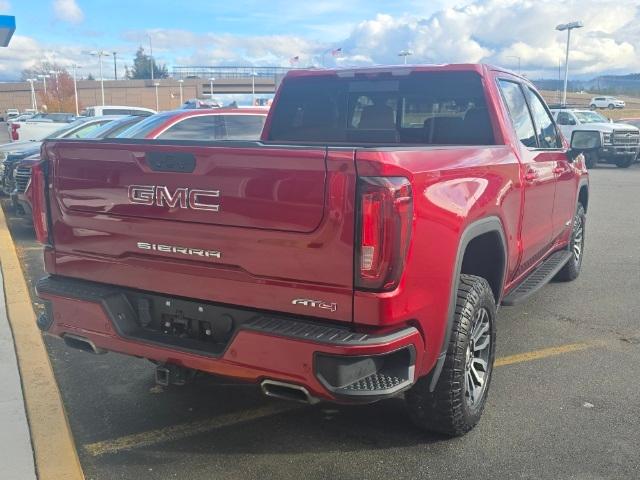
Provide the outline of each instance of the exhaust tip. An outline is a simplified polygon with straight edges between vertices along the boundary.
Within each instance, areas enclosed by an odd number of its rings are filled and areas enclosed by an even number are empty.
[[[72,348],[95,354],[103,354],[107,353],[107,351],[97,347],[92,341],[84,337],[73,334],[66,333],[62,337],[66,345]]]
[[[308,404],[314,404],[319,402],[319,399],[310,395],[308,391],[305,387],[299,385],[267,379],[261,382],[261,389],[266,396]]]

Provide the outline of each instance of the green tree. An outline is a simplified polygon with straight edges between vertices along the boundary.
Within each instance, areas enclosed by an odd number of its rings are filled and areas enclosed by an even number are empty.
[[[128,78],[133,79],[151,79],[151,66],[153,66],[154,79],[168,78],[168,70],[166,64],[158,65],[155,60],[145,53],[144,48],[140,47],[137,51],[133,61],[133,65],[128,74]]]

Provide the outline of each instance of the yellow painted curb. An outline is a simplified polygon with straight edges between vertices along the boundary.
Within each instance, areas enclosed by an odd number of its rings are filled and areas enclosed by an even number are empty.
[[[58,388],[41,334],[36,324],[35,315],[27,286],[6,221],[2,208],[0,208],[0,261],[2,270],[8,315],[13,334],[17,355],[38,476],[38,480],[83,480],[84,476]]]

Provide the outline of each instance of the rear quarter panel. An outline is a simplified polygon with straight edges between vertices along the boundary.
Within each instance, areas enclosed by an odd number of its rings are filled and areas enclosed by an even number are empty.
[[[518,160],[509,147],[503,146],[484,147],[449,147],[388,151],[356,151],[358,176],[403,176],[409,178],[413,187],[414,211],[412,238],[404,273],[399,287],[394,291],[382,294],[356,291],[354,301],[354,323],[387,326],[398,323],[413,323],[421,329],[426,343],[424,374],[431,369],[440,353],[448,322],[449,302],[453,282],[457,282],[456,259],[461,237],[467,226],[482,218],[497,217],[502,225],[506,244],[507,276],[512,274],[517,264],[518,254],[516,246],[521,211],[520,172]]]

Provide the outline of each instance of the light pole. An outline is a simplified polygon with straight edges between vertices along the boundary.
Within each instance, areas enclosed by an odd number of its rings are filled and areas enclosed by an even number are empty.
[[[178,80],[179,86],[180,104],[182,106],[184,102],[183,101],[183,87],[184,79],[180,79]]]
[[[117,71],[117,52],[115,51],[112,52],[113,57],[114,69],[114,79],[117,80],[118,80]]]
[[[86,53],[99,59],[99,72],[100,76],[101,88],[102,106],[106,105],[105,104],[104,84],[103,67],[103,62],[102,58],[110,55],[110,53],[103,50],[99,50],[95,51],[86,52]]]
[[[255,71],[252,71],[251,75],[252,81],[252,106],[255,106],[255,78],[257,75]]]
[[[151,80],[154,81],[154,66],[153,55],[152,42],[152,38],[150,34],[148,34],[149,43],[150,51],[149,61],[150,65],[150,72]]]
[[[74,93],[75,103],[76,116],[79,116],[79,104],[77,88],[77,69],[80,68],[77,64],[72,64],[73,72]]]
[[[160,85],[160,83],[158,82],[154,82],[155,91],[156,103],[156,111],[159,111],[159,95],[158,88]]]
[[[508,58],[512,58],[517,59],[518,63],[518,73],[520,76],[521,72],[521,58],[520,56],[510,55],[506,57]]]
[[[566,101],[568,78],[568,74],[569,54],[570,44],[571,30],[574,29],[581,28],[585,25],[580,21],[575,21],[565,24],[561,24],[556,26],[556,30],[561,31],[567,31],[566,55],[565,62],[565,71],[563,92],[562,103],[563,106],[566,105]]]
[[[43,80],[44,95],[46,96],[47,94],[47,90],[46,79],[51,77],[50,76],[49,74],[38,74],[37,77]]]
[[[407,63],[407,57],[414,54],[413,53],[413,52],[409,50],[403,50],[398,53],[398,56],[403,57],[405,66]]]
[[[26,81],[30,83],[31,93],[32,109],[37,112],[37,104],[35,91],[34,87],[34,83],[38,80],[33,78],[30,78]]]
[[[209,79],[210,83],[210,99],[213,100],[213,82],[215,81],[215,77],[212,77]]]

